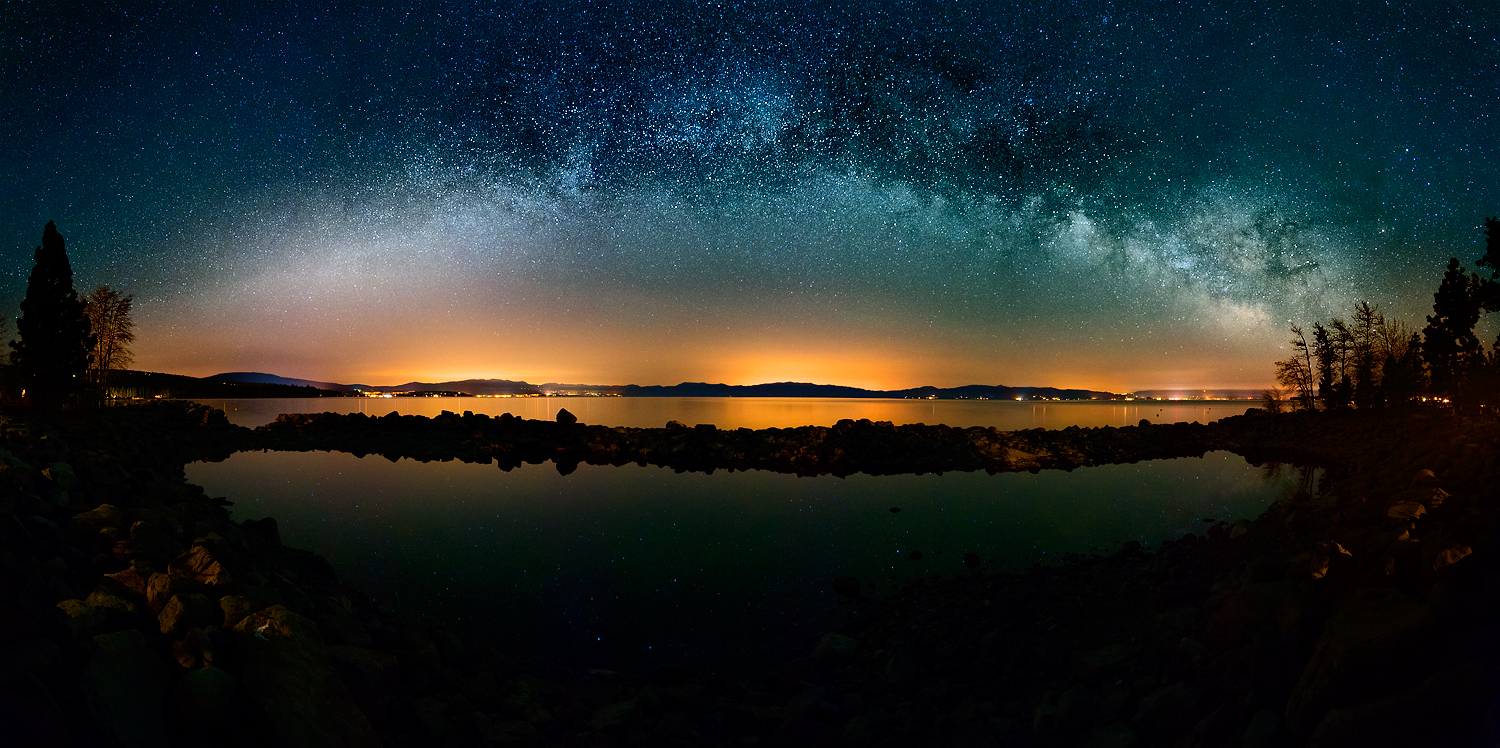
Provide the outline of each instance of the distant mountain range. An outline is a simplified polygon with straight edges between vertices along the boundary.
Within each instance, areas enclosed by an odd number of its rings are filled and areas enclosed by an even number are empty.
[[[1045,399],[1083,400],[1094,399],[1123,399],[1124,395],[1094,390],[974,385],[951,388],[923,387],[895,390],[871,390],[846,386],[788,382],[747,385],[735,385],[685,382],[675,385],[597,385],[550,383],[537,384],[501,379],[472,379],[432,383],[414,382],[388,386],[334,383],[292,378],[257,372],[229,372],[206,378],[214,381],[250,384],[266,384],[313,388],[347,393],[362,392],[452,392],[479,395],[591,394],[636,397],[815,397],[834,398]]]

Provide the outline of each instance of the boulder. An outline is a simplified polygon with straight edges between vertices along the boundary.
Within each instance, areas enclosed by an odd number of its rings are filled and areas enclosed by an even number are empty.
[[[292,748],[378,746],[379,741],[365,716],[357,707],[330,662],[315,623],[280,604],[246,617],[234,627],[241,664],[242,681],[249,697],[263,709],[274,740]]]
[[[1319,722],[1310,744],[1316,748],[1359,748],[1377,745],[1472,745],[1476,743],[1474,730],[1477,726],[1474,716],[1482,713],[1489,702],[1489,678],[1480,662],[1472,662],[1433,675],[1416,687],[1396,694],[1332,710]]]
[[[1179,682],[1156,690],[1142,697],[1139,708],[1131,724],[1139,731],[1154,735],[1169,742],[1192,730],[1195,723],[1201,718],[1203,693],[1200,689],[1183,682]]]
[[[1422,551],[1424,568],[1435,570],[1458,562],[1474,552],[1470,547],[1452,538],[1444,536],[1440,536],[1422,544]]]
[[[222,626],[227,629],[232,628],[256,609],[251,600],[242,596],[225,596],[218,601],[223,614]]]
[[[1214,613],[1207,625],[1205,635],[1211,648],[1221,651],[1232,651],[1239,648],[1267,624],[1273,625],[1282,637],[1293,640],[1300,637],[1313,618],[1313,585],[1304,579],[1251,584],[1230,596]]]
[[[161,633],[172,638],[177,638],[192,628],[209,626],[217,623],[220,611],[208,597],[193,593],[184,593],[173,596],[157,617]]]
[[[1263,709],[1252,716],[1241,737],[1241,745],[1245,748],[1277,748],[1281,743],[1279,736],[1279,729],[1280,719],[1276,713],[1269,709]]]
[[[245,716],[245,692],[239,681],[225,670],[218,668],[203,668],[190,671],[175,684],[170,695],[170,705],[174,726],[182,736],[222,735],[242,730]]]
[[[195,580],[183,577],[160,573],[151,575],[147,582],[147,590],[146,594],[148,605],[153,612],[160,613],[174,595],[188,593],[200,593],[205,590],[204,586]]]
[[[103,575],[142,598],[147,598],[149,578],[154,572],[149,565],[138,561],[125,570]]]
[[[108,588],[104,585],[99,585],[83,602],[87,605],[116,611],[129,616],[133,616],[140,612],[140,607],[133,601]]]
[[[1440,481],[1436,474],[1430,469],[1421,469],[1416,472],[1410,482],[1409,488],[1415,489],[1429,487],[1438,485]]]
[[[1286,708],[1286,724],[1296,733],[1305,734],[1311,731],[1328,710],[1368,698],[1402,677],[1420,653],[1413,651],[1421,636],[1431,626],[1434,616],[1430,607],[1405,592],[1390,588],[1362,588],[1355,591],[1329,619],[1312,655],[1292,692]]]
[[[1120,721],[1109,725],[1093,729],[1086,740],[1080,744],[1080,748],[1131,748],[1137,744],[1137,739],[1135,734],[1124,721]]]
[[[1341,560],[1339,556],[1347,556],[1352,557],[1353,554],[1338,543],[1333,541],[1323,541],[1309,553],[1309,568],[1311,579],[1322,579],[1328,574],[1331,565]]]
[[[326,647],[326,652],[332,665],[339,674],[355,699],[377,698],[394,688],[399,672],[398,659],[391,655],[355,646],[333,645]]]
[[[143,634],[134,628],[93,637],[94,650],[83,670],[82,679],[91,694],[89,708],[96,728],[124,748],[150,748],[167,744],[164,707],[171,682],[171,665],[152,653]]]
[[[211,550],[203,545],[195,545],[190,549],[176,557],[168,566],[169,576],[191,579],[210,587],[226,587],[233,582],[230,572],[215,556]]]
[[[106,609],[87,604],[80,600],[70,599],[58,603],[56,607],[60,611],[63,624],[77,640],[86,640],[96,635],[105,624],[108,613]]]
[[[1426,514],[1426,508],[1420,503],[1413,501],[1398,501],[1390,506],[1387,510],[1387,516],[1393,519],[1404,521],[1412,521]]]
[[[99,505],[95,509],[72,516],[72,520],[78,524],[96,530],[107,527],[114,528],[123,528],[127,526],[126,515],[123,511],[108,503]]]

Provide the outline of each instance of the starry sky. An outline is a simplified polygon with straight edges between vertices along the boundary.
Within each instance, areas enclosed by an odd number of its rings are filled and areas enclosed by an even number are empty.
[[[249,370],[320,380],[377,384],[479,377],[608,384],[810,381],[879,388],[980,383],[1109,389],[1268,386],[1291,322],[1328,318],[1365,299],[1420,328],[1448,256],[1471,265],[1482,252],[1482,218],[1500,212],[1495,86],[1500,77],[1496,2],[1280,3],[1250,2],[706,2],[78,3],[9,1],[0,8],[0,314],[14,318],[44,223],[54,219],[67,240],[80,291],[104,283],[135,296],[136,368],[196,375]]]

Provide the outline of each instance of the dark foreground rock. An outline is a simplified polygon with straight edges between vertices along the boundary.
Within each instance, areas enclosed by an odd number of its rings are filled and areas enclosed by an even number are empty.
[[[652,746],[1244,746],[1493,745],[1500,739],[1496,647],[1500,639],[1497,489],[1500,425],[1432,413],[1245,416],[1213,424],[1028,432],[844,423],[832,428],[723,432],[710,428],[624,429],[451,415],[433,419],[296,416],[254,434],[199,406],[166,404],[39,420],[11,417],[0,433],[0,745],[179,746],[347,745]],[[835,473],[1067,467],[1232,449],[1260,460],[1290,460],[1325,470],[1254,522],[1210,525],[1205,535],[1027,569],[994,569],[976,557],[955,565],[955,578],[883,590],[842,578],[839,624],[749,671],[723,671],[698,663],[665,663],[649,674],[567,670],[537,659],[503,634],[468,642],[431,625],[400,619],[342,582],[322,558],[281,545],[274,521],[234,523],[224,505],[183,480],[183,463],[263,447],[338,449],[422,458],[617,464],[642,461],[685,469],[766,469]]]

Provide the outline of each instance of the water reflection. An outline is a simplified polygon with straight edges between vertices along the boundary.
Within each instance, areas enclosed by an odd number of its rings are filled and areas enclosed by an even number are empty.
[[[661,653],[724,659],[748,655],[785,633],[807,627],[836,602],[829,580],[845,574],[880,587],[921,575],[963,573],[962,556],[973,551],[992,565],[1024,564],[1070,552],[1110,551],[1127,538],[1151,543],[1188,532],[1203,533],[1203,519],[1253,518],[1273,500],[1301,485],[1297,474],[1266,474],[1232,454],[1031,474],[950,473],[943,475],[802,478],[758,471],[705,475],[630,465],[619,468],[584,466],[564,477],[549,465],[527,465],[507,473],[488,465],[399,461],[334,453],[272,453],[238,453],[224,462],[188,465],[188,479],[232,500],[236,519],[277,517],[285,543],[318,551],[384,603],[408,615],[430,615],[462,629],[505,632],[506,638],[537,643],[552,655],[581,666],[624,666]]]
[[[378,416],[395,411],[405,415],[437,416],[443,410],[461,413],[466,410],[496,416],[508,412],[521,418],[550,420],[564,407],[585,423],[610,426],[659,427],[674,419],[689,425],[709,422],[721,428],[780,428],[813,425],[829,426],[841,419],[867,419],[901,424],[916,423],[993,427],[1003,430],[1134,425],[1144,418],[1156,423],[1197,421],[1203,423],[1238,414],[1255,404],[1248,401],[1010,401],[807,398],[599,398],[577,397],[497,398],[334,398],[199,400],[226,412],[232,422],[249,427],[264,425],[281,413],[312,412],[360,412]]]

